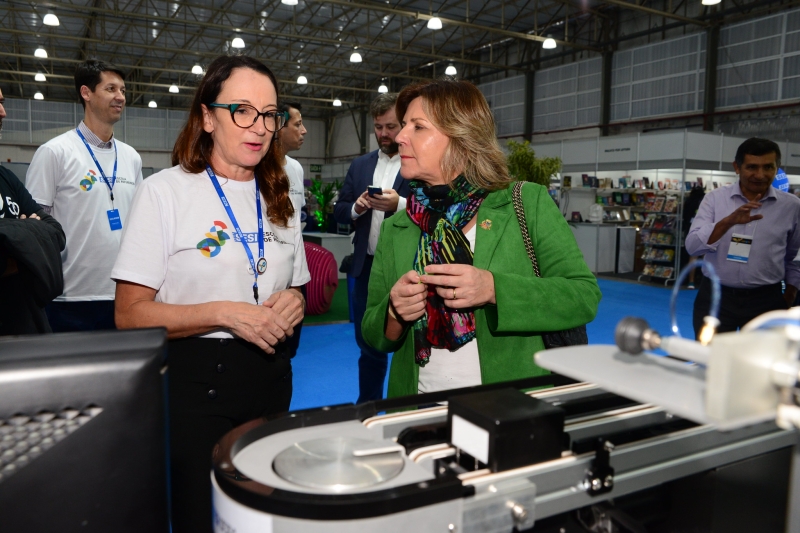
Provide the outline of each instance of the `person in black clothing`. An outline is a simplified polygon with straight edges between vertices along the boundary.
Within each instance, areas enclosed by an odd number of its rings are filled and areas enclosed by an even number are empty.
[[[65,236],[60,224],[51,216],[46,214],[34,200],[17,177],[8,169],[0,167],[0,335],[11,335],[47,333],[51,330],[43,307],[63,291],[63,280],[60,253],[66,244]],[[2,126],[2,120],[6,115],[3,107],[4,99],[0,90],[0,130]]]
[[[684,204],[683,211],[682,229],[684,242],[691,226],[693,220],[705,195],[704,187],[694,186],[691,190],[689,195]],[[696,270],[692,269],[688,276],[688,289],[695,289],[694,283]],[[689,256],[687,269],[698,257]]]

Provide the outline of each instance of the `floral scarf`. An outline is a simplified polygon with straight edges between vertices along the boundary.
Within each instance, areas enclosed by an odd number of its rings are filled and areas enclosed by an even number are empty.
[[[472,186],[462,175],[448,185],[427,186],[417,181],[410,182],[411,194],[407,203],[407,212],[412,221],[421,228],[421,236],[413,267],[418,274],[425,274],[424,267],[430,264],[473,264],[473,255],[468,241],[462,230],[474,217],[488,191]],[[413,324],[415,362],[424,367],[429,361],[432,347],[456,350],[475,337],[475,320],[473,311],[455,310],[446,306],[433,286],[428,287],[425,314]]]

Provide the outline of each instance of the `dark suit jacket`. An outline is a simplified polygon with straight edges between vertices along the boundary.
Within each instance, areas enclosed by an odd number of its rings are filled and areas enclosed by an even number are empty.
[[[353,239],[354,249],[353,263],[349,274],[354,277],[358,277],[362,271],[367,252],[372,213],[366,213],[353,221],[351,217],[352,207],[357,199],[372,183],[378,160],[378,149],[354,160],[349,168],[337,202],[334,207],[334,217],[339,224],[348,224],[353,223],[355,227],[355,234]],[[402,197],[407,197],[410,193],[408,181],[403,179],[399,172],[396,177],[392,188]],[[384,218],[390,217],[393,213],[386,212]]]

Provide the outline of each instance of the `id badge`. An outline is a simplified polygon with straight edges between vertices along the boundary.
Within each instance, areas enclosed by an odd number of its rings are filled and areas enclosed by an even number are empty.
[[[727,257],[727,260],[742,263],[747,263],[749,258],[753,237],[748,235],[733,233],[732,238]]]
[[[111,231],[122,230],[122,225],[121,220],[118,209],[107,210],[107,214],[110,226]]]

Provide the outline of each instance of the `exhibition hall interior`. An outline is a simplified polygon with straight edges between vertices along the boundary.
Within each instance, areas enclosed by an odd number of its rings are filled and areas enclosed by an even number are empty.
[[[4,0],[0,5],[0,532],[361,533],[800,533],[800,3],[796,0],[69,0]]]

